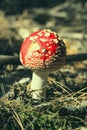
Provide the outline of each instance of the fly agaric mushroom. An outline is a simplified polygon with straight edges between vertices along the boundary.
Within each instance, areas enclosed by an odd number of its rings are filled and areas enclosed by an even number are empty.
[[[30,90],[32,90],[32,98],[40,101],[41,97],[45,98],[46,90],[46,88],[44,87],[47,80],[47,78],[50,72],[51,72],[62,67],[65,62],[66,56],[66,48],[64,43],[55,32],[53,32],[50,30],[49,30],[43,29],[45,30],[41,30],[34,32],[27,37],[23,42],[21,46],[20,53],[20,60],[23,65],[28,68],[32,70],[33,70],[32,80],[31,83]]]

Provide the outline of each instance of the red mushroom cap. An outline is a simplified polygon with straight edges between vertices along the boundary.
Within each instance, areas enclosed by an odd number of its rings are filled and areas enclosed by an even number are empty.
[[[22,64],[27,67],[31,69],[35,69],[33,70],[39,69],[52,68],[50,69],[55,68],[60,68],[65,62],[66,52],[66,48],[64,43],[59,37],[56,33],[49,30],[43,29],[45,30],[40,30],[36,32],[34,32],[27,37],[23,42],[20,50],[20,59]]]

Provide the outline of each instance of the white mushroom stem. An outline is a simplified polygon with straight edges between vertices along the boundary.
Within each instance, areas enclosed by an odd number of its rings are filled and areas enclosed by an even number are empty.
[[[30,89],[32,92],[32,98],[38,100],[42,99],[40,98],[45,98],[46,94],[46,84],[48,76],[49,73],[43,70],[37,70],[39,71],[34,71],[32,77],[32,79]]]

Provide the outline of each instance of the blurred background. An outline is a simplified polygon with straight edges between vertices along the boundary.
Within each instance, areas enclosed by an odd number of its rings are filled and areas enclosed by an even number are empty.
[[[50,1],[44,0],[31,0],[33,1],[27,0],[20,0],[22,1],[14,0],[0,0],[0,54],[6,54],[11,55],[18,54],[19,52],[20,45],[23,39],[31,33],[31,32],[36,31],[39,29],[43,29],[45,28],[53,30],[51,31],[56,31],[59,35],[60,37],[64,39],[67,45],[67,54],[73,54],[85,52],[87,51],[87,46],[86,42],[87,38],[87,28],[86,30],[87,24],[87,1],[85,0],[60,0],[48,0]]]

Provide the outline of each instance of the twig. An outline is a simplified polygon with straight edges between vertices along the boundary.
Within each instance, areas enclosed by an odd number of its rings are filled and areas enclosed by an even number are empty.
[[[55,80],[53,81],[54,84],[61,88],[61,89],[64,90],[77,104],[81,105],[81,103],[72,95],[72,93],[69,92],[71,90],[69,88],[64,85],[58,82],[58,81],[55,81]],[[68,89],[68,90],[67,89]],[[68,90],[69,90],[69,91]]]
[[[78,54],[72,55],[68,55],[66,59],[66,63],[75,62],[84,61],[82,60],[87,60],[87,53],[82,53],[84,54]]]
[[[24,130],[24,127],[23,126],[20,118],[14,109],[10,104],[9,102],[9,105],[11,109],[15,119],[20,127],[22,129],[20,130]]]
[[[19,59],[18,55],[16,58],[16,56],[8,55],[0,55],[0,65],[8,65],[6,64],[20,65],[21,64],[19,60]],[[87,60],[87,53],[82,53],[82,54],[68,55],[66,58],[66,63],[75,62],[84,61],[82,60]]]
[[[10,55],[0,55],[0,65],[4,65],[11,64],[17,65],[20,64],[19,57],[14,56]]]

